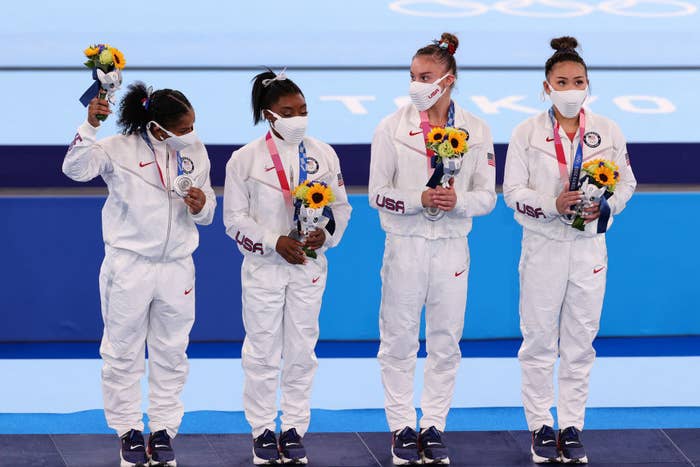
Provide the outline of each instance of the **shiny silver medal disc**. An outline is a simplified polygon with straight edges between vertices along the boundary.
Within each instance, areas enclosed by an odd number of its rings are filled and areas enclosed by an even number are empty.
[[[442,210],[436,207],[425,207],[422,212],[425,218],[431,221],[436,221],[440,219],[445,215],[445,211]]]
[[[178,196],[183,198],[187,196],[188,191],[194,184],[192,178],[186,175],[180,175],[175,178],[174,183],[174,190]]]

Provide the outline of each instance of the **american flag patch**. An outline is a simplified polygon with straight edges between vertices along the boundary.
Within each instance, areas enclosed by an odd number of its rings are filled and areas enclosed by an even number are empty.
[[[493,166],[491,167],[496,167],[495,154],[493,153],[487,153],[487,159],[488,165]]]
[[[625,159],[627,166],[630,166],[630,162],[629,153],[626,152],[625,155]]]
[[[342,173],[338,173],[337,176],[338,182],[338,186],[342,186],[344,185],[344,181],[343,178]]]

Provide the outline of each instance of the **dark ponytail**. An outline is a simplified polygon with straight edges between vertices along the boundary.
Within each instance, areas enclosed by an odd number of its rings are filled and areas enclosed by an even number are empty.
[[[453,34],[444,32],[441,36],[440,40],[433,41],[433,43],[427,46],[421,48],[415,53],[414,58],[418,56],[431,56],[435,61],[446,65],[449,72],[457,78],[457,64],[454,55],[459,45],[459,39]]]
[[[272,80],[277,76],[271,69],[267,68],[267,71],[260,73],[253,78],[253,83],[251,101],[254,124],[259,123],[263,118],[262,111],[268,109],[279,100],[283,96],[299,94],[303,96],[301,89],[291,80],[288,78],[281,80],[268,81],[266,85],[262,83],[266,80]]]
[[[570,61],[582,64],[587,76],[587,67],[583,59],[576,50],[579,44],[576,38],[569,36],[563,36],[561,37],[552,39],[549,44],[555,51],[551,57],[547,61],[545,65],[545,75],[547,78],[554,65],[561,62]]]
[[[121,129],[123,134],[130,134],[139,133],[146,130],[147,123],[153,120],[164,128],[168,129],[177,124],[183,115],[192,110],[192,106],[186,97],[180,91],[169,89],[157,90],[150,95],[147,86],[142,82],[135,82],[129,86],[126,94],[120,102],[118,125]]]

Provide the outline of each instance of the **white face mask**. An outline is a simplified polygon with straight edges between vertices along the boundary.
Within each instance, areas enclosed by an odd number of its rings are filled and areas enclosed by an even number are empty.
[[[549,95],[552,102],[559,112],[566,118],[573,118],[577,116],[587,96],[588,88],[581,90],[556,91],[548,82],[547,84],[552,92]]]
[[[187,147],[199,142],[199,139],[197,135],[195,129],[184,135],[176,135],[161,126],[155,121],[151,121],[148,125],[152,124],[156,126],[169,136],[165,140],[166,145],[172,150],[176,152],[180,151]]]
[[[416,81],[412,81],[409,86],[409,94],[412,102],[418,111],[425,111],[432,107],[440,98],[447,88],[440,88],[439,83],[451,74],[448,73],[434,82],[435,83],[423,83]]]
[[[294,144],[299,144],[305,135],[308,124],[308,116],[282,117],[280,116],[270,110],[266,110],[276,118],[275,122],[270,122],[270,126],[281,136],[284,141]]]

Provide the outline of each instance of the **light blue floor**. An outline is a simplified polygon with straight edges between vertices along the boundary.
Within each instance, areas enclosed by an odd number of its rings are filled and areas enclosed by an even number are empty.
[[[700,426],[700,357],[604,357],[597,359],[591,379],[589,404],[592,427],[677,427]],[[0,360],[0,374],[9,375],[0,389],[0,433],[39,432],[105,432],[100,385],[100,360],[25,360]],[[313,430],[321,431],[384,431],[383,392],[376,360],[368,358],[320,358],[311,404],[315,410]],[[456,393],[453,402],[452,429],[525,429],[520,407],[520,376],[518,362],[513,358],[464,358],[458,374]],[[241,413],[242,370],[239,359],[192,359],[189,379],[183,394],[187,414],[183,427],[184,432],[245,432],[247,427]],[[424,359],[419,359],[416,371],[416,406],[419,402]]]

